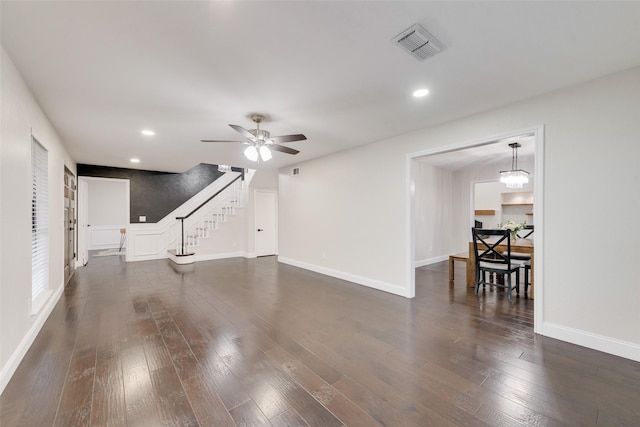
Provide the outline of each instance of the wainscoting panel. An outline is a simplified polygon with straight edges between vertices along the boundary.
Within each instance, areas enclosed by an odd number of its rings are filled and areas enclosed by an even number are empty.
[[[162,254],[166,251],[162,232],[155,233],[139,233],[135,235],[134,252],[134,256],[138,257],[155,256]]]
[[[126,224],[120,225],[92,225],[89,229],[89,250],[101,250],[106,249],[119,248],[121,236],[120,229],[126,228]]]

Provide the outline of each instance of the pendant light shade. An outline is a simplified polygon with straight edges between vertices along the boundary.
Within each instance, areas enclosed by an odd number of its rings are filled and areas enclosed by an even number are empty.
[[[529,182],[529,175],[527,171],[521,170],[512,170],[508,171],[500,171],[500,182],[505,183],[507,188],[523,188],[523,185]]]
[[[510,143],[509,145],[512,149],[512,161],[511,170],[504,171],[500,171],[500,182],[505,183],[507,188],[523,188],[523,185],[529,182],[529,174],[526,170],[518,169],[517,162],[517,149],[522,145],[518,143]]]
[[[253,145],[251,145],[244,150],[244,154],[250,161],[254,161],[254,162],[258,160],[258,152],[257,148]]]
[[[268,147],[264,145],[260,145],[258,149],[255,145],[251,145],[244,150],[244,155],[251,161],[258,161],[258,158],[263,161],[269,161],[272,157],[272,152]]]
[[[271,159],[272,158],[272,154],[270,150],[267,146],[263,145],[259,148],[260,159],[261,157],[262,161],[267,161]]]

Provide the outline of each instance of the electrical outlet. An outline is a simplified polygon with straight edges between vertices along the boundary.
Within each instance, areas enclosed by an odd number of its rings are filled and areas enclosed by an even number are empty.
[[[139,216],[139,222],[146,222],[146,216]]]

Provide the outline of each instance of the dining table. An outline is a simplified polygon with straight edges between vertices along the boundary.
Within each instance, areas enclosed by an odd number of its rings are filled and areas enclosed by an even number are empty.
[[[527,296],[532,300],[534,297],[534,239],[516,239],[515,241],[511,241],[511,253],[523,253],[530,254],[531,258],[530,262],[531,266],[531,273],[530,288]],[[475,288],[475,254],[473,242],[469,242],[469,257],[467,261],[466,276],[466,282],[468,287]],[[507,251],[507,244],[505,243],[496,246],[496,249],[503,251]]]

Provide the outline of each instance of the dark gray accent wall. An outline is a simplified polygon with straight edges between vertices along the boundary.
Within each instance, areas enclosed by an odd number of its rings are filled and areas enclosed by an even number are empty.
[[[130,180],[130,223],[139,223],[139,216],[146,216],[146,222],[151,223],[157,222],[224,174],[217,170],[217,165],[206,164],[202,163],[183,173],[173,173],[120,168],[82,164],[77,165],[77,176],[84,176],[125,179]],[[242,169],[233,168],[234,171],[242,172]]]

